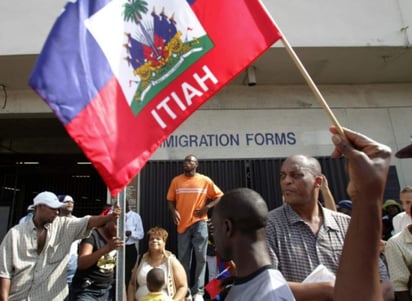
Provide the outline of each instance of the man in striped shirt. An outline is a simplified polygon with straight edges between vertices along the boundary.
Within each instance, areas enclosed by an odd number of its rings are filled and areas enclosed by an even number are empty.
[[[350,217],[341,213],[329,210],[321,206],[318,200],[319,192],[323,179],[320,163],[314,158],[303,155],[292,155],[283,162],[280,172],[280,183],[285,201],[282,206],[269,212],[268,221],[266,232],[273,263],[280,271],[288,281],[297,301],[312,300],[333,300],[334,290],[334,276],[319,282],[308,282],[304,279],[318,267],[326,267],[329,275],[336,274],[338,267],[347,229],[350,221]],[[379,264],[382,290],[385,300],[393,300],[394,296],[385,264],[380,260]]]

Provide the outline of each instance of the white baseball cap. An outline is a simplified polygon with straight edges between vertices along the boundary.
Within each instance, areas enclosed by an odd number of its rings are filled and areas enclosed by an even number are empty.
[[[57,197],[54,193],[46,191],[39,193],[33,200],[33,205],[31,206],[35,207],[40,204],[46,205],[48,207],[54,209],[60,208],[64,206],[64,203],[59,202],[58,198]]]
[[[57,196],[59,201],[64,203],[69,202],[75,203],[74,202],[73,198],[69,195],[59,195]]]
[[[63,201],[63,203],[69,202],[73,202],[74,204],[74,200],[73,199],[70,195],[66,195]]]

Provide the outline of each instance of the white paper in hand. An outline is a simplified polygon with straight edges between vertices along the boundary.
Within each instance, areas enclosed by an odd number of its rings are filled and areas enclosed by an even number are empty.
[[[330,271],[324,265],[320,264],[303,280],[303,283],[307,283],[324,282],[335,281],[335,274]]]

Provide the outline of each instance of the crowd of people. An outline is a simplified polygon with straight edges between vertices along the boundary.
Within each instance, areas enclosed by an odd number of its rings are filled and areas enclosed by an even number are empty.
[[[177,231],[177,255],[166,249],[168,231],[154,224],[147,232],[148,246],[147,253],[139,254],[138,241],[145,236],[140,215],[132,210],[128,201],[126,207],[125,240],[117,238],[117,220],[122,213],[119,205],[113,205],[97,216],[76,217],[72,214],[75,202],[70,195],[59,195],[46,191],[38,194],[28,208],[28,215],[8,231],[0,246],[0,300],[115,300],[114,290],[117,285],[123,287],[126,301],[202,301],[206,299],[234,301],[273,300],[294,300],[377,301],[384,300],[411,301],[412,233],[412,187],[408,186],[401,190],[399,200],[382,200],[391,157],[390,148],[352,130],[344,129],[344,137],[332,126],[333,158],[346,157],[349,180],[347,194],[349,199],[335,202],[332,191],[317,159],[302,154],[292,155],[285,159],[279,170],[283,202],[282,206],[269,211],[266,202],[259,193],[249,188],[238,188],[223,192],[209,177],[198,172],[199,161],[195,155],[187,155],[183,161],[183,173],[172,178],[166,197],[169,210]],[[126,249],[125,283],[116,283],[116,255],[119,248]],[[206,284],[218,279],[217,291],[211,296]],[[220,270],[216,259],[231,269]],[[205,280],[207,265],[210,277]]]

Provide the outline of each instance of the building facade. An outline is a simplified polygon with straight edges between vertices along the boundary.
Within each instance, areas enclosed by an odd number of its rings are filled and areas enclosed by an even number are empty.
[[[264,4],[306,68],[341,125],[366,134],[375,139],[390,146],[394,152],[410,143],[412,132],[412,123],[409,116],[412,112],[412,2],[405,0],[326,1],[266,0]],[[151,158],[152,166],[158,168],[165,162],[176,162],[191,152],[207,162],[236,160],[240,165],[255,160],[279,160],[295,153],[302,153],[324,158],[330,155],[332,146],[328,129],[331,124],[329,117],[306,83],[282,42],[278,41],[253,64],[254,81],[246,70],[196,112],[170,136]],[[9,221],[5,228],[11,225],[24,210],[36,190],[51,189],[70,194],[70,190],[81,190],[75,187],[95,187],[94,191],[73,192],[77,198],[93,201],[105,198],[104,185],[84,181],[99,178],[92,167],[78,164],[86,159],[47,106],[27,85],[30,72],[54,21],[65,4],[64,0],[29,1],[2,0],[0,5],[0,151],[3,187],[0,196],[0,205]],[[395,197],[401,187],[412,183],[412,159],[398,159],[393,157],[391,196]],[[149,195],[142,184],[133,194],[137,201],[144,202],[142,195]],[[226,172],[225,176],[240,177],[231,185],[246,184],[240,176]],[[63,173],[67,176],[63,181],[51,181]],[[51,172],[44,178],[37,176],[46,169]],[[337,180],[336,188],[345,186],[345,181]],[[131,139],[138,138],[138,133],[130,133]],[[336,198],[344,198],[344,192],[339,192]],[[74,178],[80,185],[70,186]],[[39,180],[35,187],[27,182]],[[232,51],[243,45],[234,45]]]

